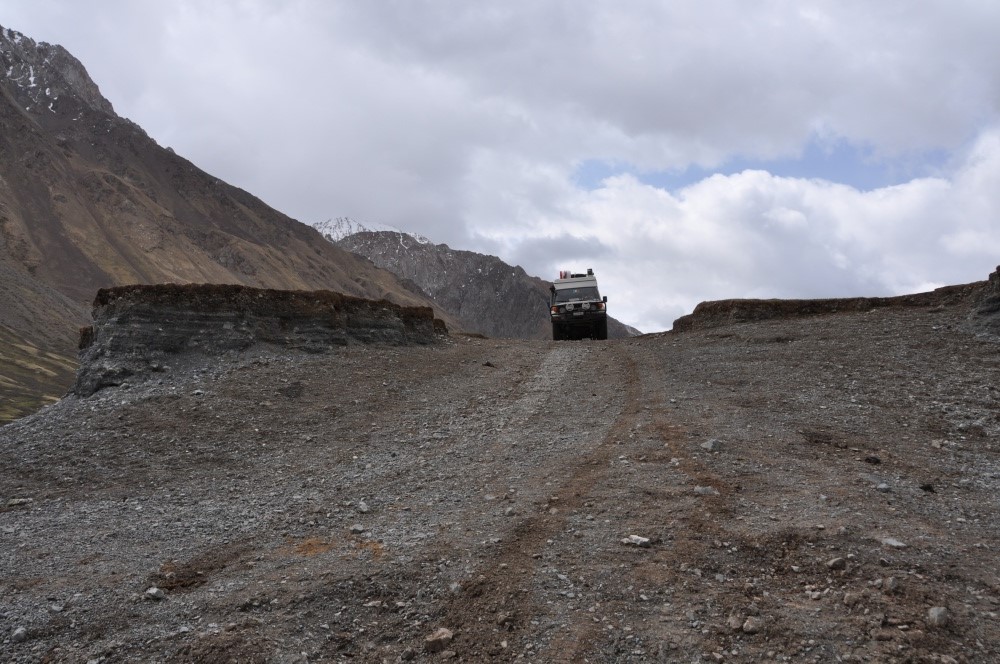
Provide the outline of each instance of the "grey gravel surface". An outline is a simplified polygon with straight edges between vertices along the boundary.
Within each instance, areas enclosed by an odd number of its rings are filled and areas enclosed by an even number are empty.
[[[262,346],[220,358],[179,357],[168,371],[84,398],[71,397],[0,429],[0,662],[394,662],[398,661],[665,662],[979,662],[1000,660],[1000,582],[997,575],[1000,418],[1000,345],[966,331],[963,310],[910,308],[781,320],[611,342],[517,342],[457,337],[429,347],[348,346],[317,356]]]

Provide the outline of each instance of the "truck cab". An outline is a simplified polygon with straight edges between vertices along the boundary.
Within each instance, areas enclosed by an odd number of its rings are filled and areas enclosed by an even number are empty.
[[[607,297],[600,295],[596,278],[592,269],[588,269],[586,274],[561,271],[550,289],[550,314],[553,330],[553,339],[558,341],[563,340],[589,338],[599,340],[607,340]]]

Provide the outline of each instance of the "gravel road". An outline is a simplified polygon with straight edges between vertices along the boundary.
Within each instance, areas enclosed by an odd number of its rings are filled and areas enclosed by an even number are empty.
[[[763,322],[610,342],[523,342],[454,337],[430,347],[349,346],[316,356],[260,346],[220,358],[180,357],[169,371],[83,399],[71,397],[0,429],[0,660],[15,662],[393,662],[401,661],[656,662],[980,662],[1000,660],[998,489],[1000,485],[1000,346],[967,332],[960,308],[916,307]]]

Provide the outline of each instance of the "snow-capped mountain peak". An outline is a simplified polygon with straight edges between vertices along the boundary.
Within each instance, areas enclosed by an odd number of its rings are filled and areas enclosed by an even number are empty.
[[[89,76],[83,64],[62,47],[44,42],[37,42],[15,30],[0,26],[0,69],[6,86],[17,96],[24,110],[56,115],[65,110],[75,113],[79,111],[79,104],[108,115],[114,115],[114,110],[110,102],[102,96],[98,87]],[[78,102],[71,104],[69,98]]]
[[[349,236],[364,232],[388,232],[408,236],[412,238],[421,244],[432,244],[429,239],[415,234],[409,233],[385,224],[368,222],[362,223],[347,217],[340,217],[320,222],[310,224],[315,228],[328,240],[335,243]]]

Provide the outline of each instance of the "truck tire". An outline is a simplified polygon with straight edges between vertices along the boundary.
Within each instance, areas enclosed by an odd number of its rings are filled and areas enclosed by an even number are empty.
[[[560,326],[553,325],[553,341],[561,341],[565,339],[565,336]]]
[[[608,338],[607,320],[605,318],[598,323],[596,327],[597,327],[596,334],[594,338],[598,340],[607,340]]]

